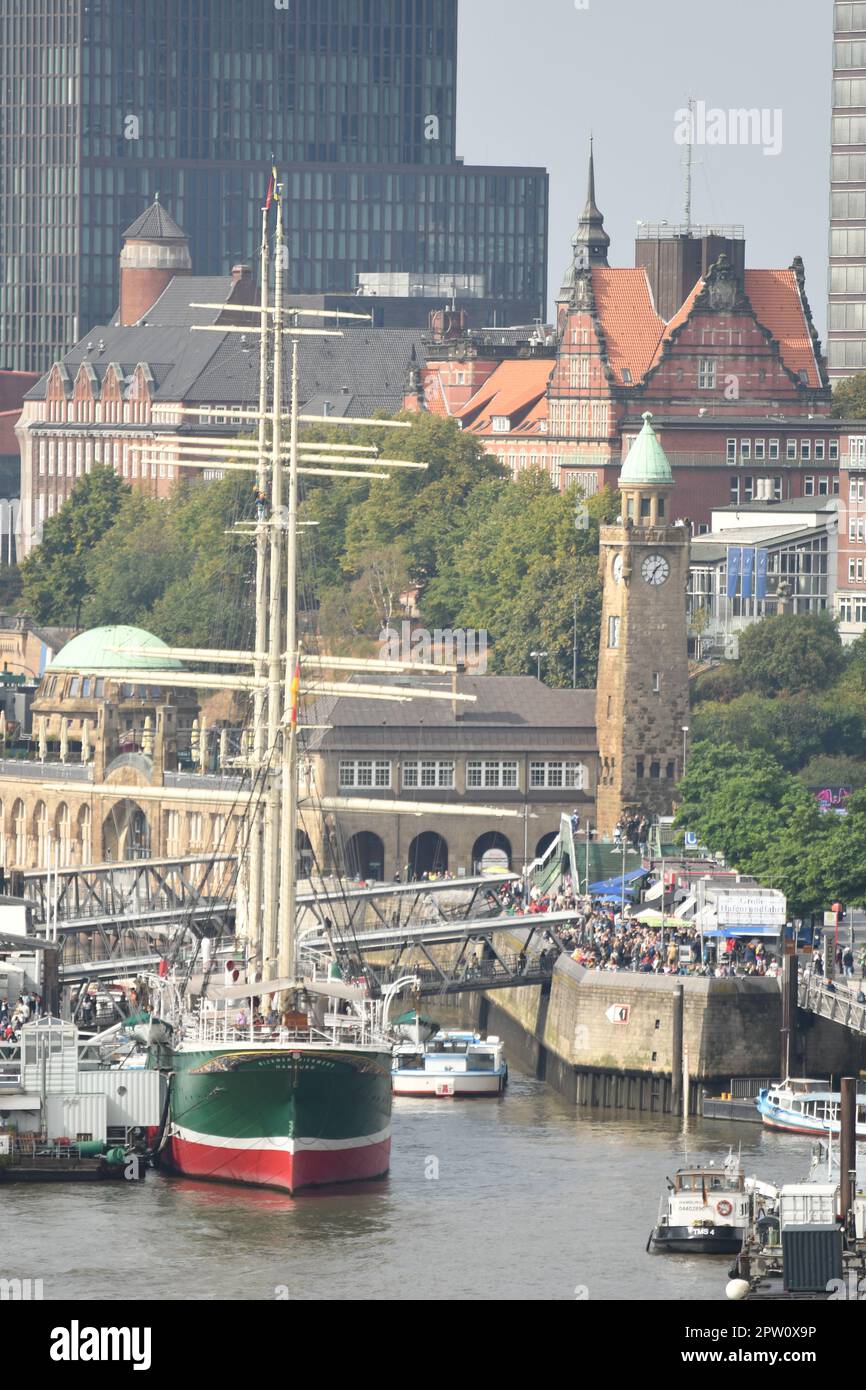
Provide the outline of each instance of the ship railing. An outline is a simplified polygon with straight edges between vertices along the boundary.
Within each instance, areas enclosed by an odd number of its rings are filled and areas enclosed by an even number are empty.
[[[226,1025],[218,1021],[203,1023],[196,1031],[196,1040],[201,1042],[226,1043],[254,1043],[265,1042],[289,1046],[293,1043],[331,1043],[336,1035],[345,1041],[345,1033],[352,1033],[354,1041],[367,1042],[370,1035],[370,1027],[361,1019],[348,1016],[330,1017],[327,1022],[333,1026],[324,1029],[312,1026],[306,1028],[272,1027],[256,1024],[251,1031],[249,1025]]]

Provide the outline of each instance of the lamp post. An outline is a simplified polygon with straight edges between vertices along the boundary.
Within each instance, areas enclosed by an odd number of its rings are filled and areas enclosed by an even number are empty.
[[[687,745],[689,731],[689,726],[682,726],[683,742],[682,774],[684,777],[686,769]]]
[[[524,820],[524,845],[523,866],[524,880],[528,864],[528,819],[537,819],[538,817],[536,813],[529,812],[529,803],[525,801],[523,818]]]
[[[577,626],[578,616],[578,596],[575,594],[573,602],[573,653],[572,688],[577,689],[577,670],[578,648]]]
[[[531,658],[536,660],[537,664],[537,679],[541,682],[541,661],[548,656],[548,651],[534,650],[530,654]]]

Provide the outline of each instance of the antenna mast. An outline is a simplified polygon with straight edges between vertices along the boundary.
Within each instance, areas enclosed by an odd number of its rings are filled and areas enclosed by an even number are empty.
[[[692,222],[692,196],[693,174],[693,147],[695,131],[694,123],[695,105],[694,99],[691,95],[688,99],[689,121],[688,131],[689,135],[685,156],[686,182],[685,191],[685,212],[686,234],[691,236]]]

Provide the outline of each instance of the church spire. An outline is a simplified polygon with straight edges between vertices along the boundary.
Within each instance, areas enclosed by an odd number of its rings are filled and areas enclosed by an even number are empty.
[[[577,272],[594,267],[607,267],[610,238],[605,229],[603,216],[596,203],[594,155],[594,143],[591,135],[590,142],[586,205],[579,220],[577,229],[572,239],[572,261],[565,273],[559,300],[571,300]]]
[[[591,135],[590,144],[587,192],[587,201],[573,241],[576,268],[591,266],[608,266],[607,254],[610,243],[610,238],[605,229],[603,216],[596,203],[594,157],[594,143]]]

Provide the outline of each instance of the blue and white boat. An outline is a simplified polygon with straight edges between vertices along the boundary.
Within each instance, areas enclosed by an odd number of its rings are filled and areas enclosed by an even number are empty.
[[[485,1039],[479,1033],[441,1030],[425,1042],[405,1042],[394,1047],[392,1067],[392,1090],[395,1095],[434,1098],[468,1098],[501,1095],[507,1083],[508,1069],[504,1057],[504,1045],[498,1037],[490,1036]]]
[[[764,1125],[777,1131],[822,1136],[840,1134],[840,1093],[830,1090],[826,1081],[797,1078],[789,1078],[782,1083],[759,1091],[756,1104]],[[866,1095],[857,1094],[856,1133],[858,1139],[866,1139]]]

